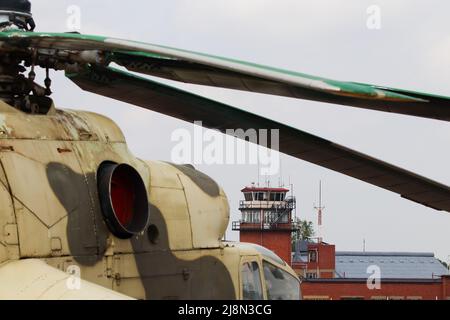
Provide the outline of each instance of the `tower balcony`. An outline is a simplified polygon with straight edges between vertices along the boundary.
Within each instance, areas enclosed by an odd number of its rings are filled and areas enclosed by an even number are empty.
[[[300,225],[296,222],[280,223],[272,223],[268,222],[262,223],[253,223],[245,222],[241,221],[232,221],[232,230],[235,231],[288,231],[292,232],[300,229]]]

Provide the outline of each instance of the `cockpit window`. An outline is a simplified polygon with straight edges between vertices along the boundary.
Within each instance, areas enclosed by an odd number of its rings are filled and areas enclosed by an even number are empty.
[[[242,278],[243,300],[262,300],[263,298],[262,284],[260,275],[259,266],[257,262],[253,261],[254,262],[246,262],[242,264],[241,274]]]
[[[266,283],[267,293],[267,298],[270,300],[300,300],[300,282],[294,277],[288,273],[281,269],[263,260],[263,266],[265,279]]]

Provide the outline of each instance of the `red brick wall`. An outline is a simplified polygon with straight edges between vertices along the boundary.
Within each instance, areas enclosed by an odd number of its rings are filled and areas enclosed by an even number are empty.
[[[326,271],[320,271],[320,278],[331,279],[329,278],[334,278],[334,274],[335,276],[334,272]]]
[[[335,246],[333,245],[320,245],[319,248],[319,269],[322,269],[335,270]]]
[[[273,251],[285,261],[289,264],[291,263],[291,235],[290,231],[272,231],[268,232],[254,231],[241,230],[240,235],[240,241],[254,243],[265,247]]]
[[[450,298],[450,277],[444,277],[442,281],[438,281],[431,283],[381,283],[381,289],[369,290],[365,282],[353,282],[349,281],[343,282],[316,282],[304,280],[301,286],[302,294],[305,299],[311,298],[328,297],[328,299],[338,300],[344,297],[362,297],[365,299],[371,299],[375,297],[382,298],[382,297],[410,299],[419,297],[425,300],[445,299]]]
[[[311,270],[315,270],[318,268],[321,270],[335,270],[335,246],[326,244],[308,244],[308,251],[313,250],[317,251],[317,262],[308,262],[307,269]]]

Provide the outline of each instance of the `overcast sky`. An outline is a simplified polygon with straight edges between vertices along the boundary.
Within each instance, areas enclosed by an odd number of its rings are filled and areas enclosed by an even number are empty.
[[[384,1],[348,0],[190,0],[170,1],[132,0],[126,1],[96,0],[33,0],[33,10],[39,31],[67,31],[67,7],[77,5],[81,10],[81,32],[143,41],[235,58],[331,78],[377,84],[450,96],[450,2],[443,0],[388,0]],[[445,262],[450,258],[450,214],[436,211],[403,199],[393,193],[283,154],[282,159],[283,181],[292,181],[297,199],[297,215],[303,219],[318,220],[312,206],[318,200],[318,181],[323,180],[324,216],[324,241],[336,244],[336,250],[361,250],[365,238],[367,251],[390,251],[433,252]],[[178,86],[288,124],[449,185],[450,181],[450,125],[445,122],[383,113],[321,103],[188,85]],[[122,103],[83,92],[60,74],[54,76],[54,98],[58,107],[89,110],[107,115],[121,126],[133,153],[140,158],[169,160],[174,143],[170,139],[172,132],[179,128],[193,129],[190,124]],[[238,202],[241,198],[240,188],[257,180],[258,166],[220,165],[202,165],[197,168],[210,175],[225,189],[230,201],[232,220],[239,219]],[[372,4],[381,8],[381,30],[369,30],[366,24],[368,17],[366,10]],[[229,230],[226,237],[237,240],[238,234]],[[279,176],[271,178],[273,186],[278,183]]]

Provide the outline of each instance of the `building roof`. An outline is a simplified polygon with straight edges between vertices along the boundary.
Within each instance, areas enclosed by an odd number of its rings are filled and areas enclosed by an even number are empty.
[[[305,278],[301,280],[303,282],[326,283],[366,283],[368,279],[354,278]],[[427,279],[402,278],[400,279],[390,278],[380,279],[381,283],[393,283],[397,284],[414,283],[430,284],[431,283],[441,283],[441,278]]]
[[[447,275],[448,271],[442,263],[434,257],[434,253],[417,253],[395,252],[350,252],[348,251],[342,252],[337,251],[335,259],[336,265],[336,278],[366,278],[372,274],[368,268],[374,265],[380,268],[382,279],[432,279],[443,275]]]
[[[243,192],[268,192],[266,191],[275,192],[289,192],[289,189],[284,188],[280,188],[262,187],[245,187],[245,188],[240,191]]]

